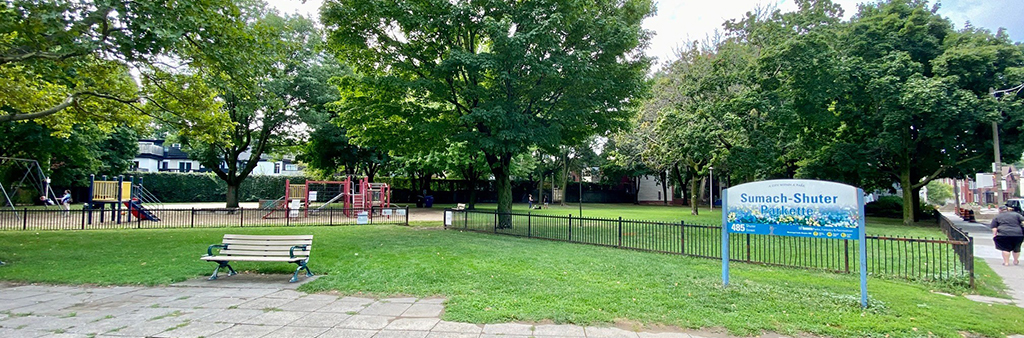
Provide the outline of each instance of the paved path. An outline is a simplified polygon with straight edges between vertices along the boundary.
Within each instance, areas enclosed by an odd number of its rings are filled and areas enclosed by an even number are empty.
[[[1024,265],[1012,266],[1003,266],[1001,253],[995,249],[990,229],[986,226],[994,215],[988,215],[980,213],[977,215],[978,223],[965,222],[959,217],[952,213],[944,212],[943,215],[954,223],[958,227],[967,232],[969,236],[973,237],[975,242],[974,251],[976,257],[984,259],[993,270],[1001,277],[1008,288],[1007,293],[1013,298],[1016,305],[1020,307],[1024,307]]]
[[[573,325],[537,325],[514,323],[477,325],[439,320],[444,309],[442,298],[396,298],[378,299],[302,293],[292,290],[298,285],[285,282],[289,276],[277,275],[266,276],[238,275],[214,281],[194,280],[167,287],[92,287],[78,286],[0,285],[0,337],[246,337],[435,338],[523,338],[531,336],[539,338],[697,338],[706,336],[681,332],[659,333],[635,332],[612,327],[585,327]]]

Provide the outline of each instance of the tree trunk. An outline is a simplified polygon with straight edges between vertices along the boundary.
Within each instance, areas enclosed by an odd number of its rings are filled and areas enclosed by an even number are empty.
[[[239,206],[238,192],[239,184],[228,183],[226,193],[226,208],[238,208]],[[285,196],[287,196],[287,186],[286,188]],[[287,199],[284,203],[288,203]]]
[[[477,197],[477,184],[476,180],[471,180],[469,185],[470,185],[469,195],[468,199],[467,208],[470,210],[474,210]]]
[[[699,178],[695,175],[691,176],[690,191],[690,199],[691,215],[699,215],[698,202],[698,186],[699,186],[697,182]]]
[[[495,156],[488,156],[488,161],[490,165],[492,173],[495,177],[497,194],[497,212],[499,215],[499,221],[496,228],[511,228],[511,220],[512,204],[513,200],[512,196],[511,167],[511,155],[505,154]]]
[[[921,220],[919,216],[922,214],[920,192],[923,187],[917,187],[912,189],[912,201],[913,199],[912,207],[914,218],[912,219],[916,222]]]
[[[664,205],[668,205],[669,201],[667,193],[668,189],[668,181],[667,172],[666,170],[662,170],[660,174],[660,177],[662,185],[662,190],[663,203]]]
[[[632,177],[632,181],[634,193],[634,202],[632,202],[636,205],[640,205],[639,197],[640,183],[641,179],[640,176]]]
[[[903,197],[903,224],[909,226],[913,225],[914,221],[914,189],[912,188],[912,184],[910,176],[910,170],[909,166],[904,166],[901,170],[899,179]]]

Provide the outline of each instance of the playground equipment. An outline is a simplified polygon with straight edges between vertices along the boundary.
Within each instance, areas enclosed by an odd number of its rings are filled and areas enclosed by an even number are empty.
[[[123,176],[119,176],[114,180],[108,180],[107,176],[102,176],[101,180],[96,180],[95,175],[90,175],[90,182],[88,208],[88,224],[92,224],[94,211],[99,210],[99,222],[105,222],[105,208],[109,203],[111,213],[110,220],[120,224],[122,220],[121,206],[127,207],[127,222],[131,222],[133,216],[139,220],[147,220],[156,222],[161,221],[154,213],[145,207],[143,203],[149,205],[162,203],[150,192],[144,188],[142,178],[138,178],[137,185],[134,177],[129,177],[129,181],[125,181]]]
[[[56,203],[57,198],[50,186],[50,180],[44,173],[36,160],[6,157],[0,157],[0,166],[15,166],[25,172],[17,183],[12,182],[9,194],[7,189],[0,181],[0,192],[2,192],[5,198],[4,204],[15,210],[14,203],[10,196],[17,196],[19,190],[26,186],[26,181],[37,191],[39,195],[45,199],[44,204],[46,208]]]
[[[277,211],[282,209],[286,211],[288,217],[298,217],[300,210],[304,217],[315,215],[323,210],[332,208],[336,205],[341,204],[343,214],[348,217],[356,217],[361,211],[366,211],[368,215],[372,215],[374,209],[391,208],[391,190],[389,185],[385,183],[371,183],[367,177],[359,178],[347,177],[342,181],[307,181],[303,184],[291,184],[291,180],[286,180],[285,194],[282,198],[271,201],[261,201],[261,207],[270,211],[263,218],[269,218]]]

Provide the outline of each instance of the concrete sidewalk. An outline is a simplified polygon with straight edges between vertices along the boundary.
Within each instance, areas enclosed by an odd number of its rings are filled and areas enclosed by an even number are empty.
[[[676,338],[725,337],[717,334],[699,335],[688,332],[636,332],[613,327],[565,325],[541,325],[510,323],[482,325],[444,321],[440,319],[444,309],[442,298],[396,298],[378,299],[302,293],[292,290],[298,285],[286,283],[288,276],[236,275],[215,281],[193,280],[167,287],[105,287],[18,285],[0,285],[0,337],[10,338],[27,337],[327,337],[354,338],[523,338],[527,337],[550,338],[562,337],[583,338]],[[761,337],[779,337],[774,334]]]
[[[982,215],[978,215],[978,223],[973,223],[964,221],[958,216],[952,213],[943,212],[943,215],[957,226],[967,232],[974,240],[974,253],[977,258],[981,258],[1001,277],[1008,288],[1007,292],[1013,299],[1016,305],[1020,307],[1024,307],[1024,265],[1010,266],[1003,266],[1001,253],[996,249],[993,240],[990,229],[986,226],[994,214],[989,216],[987,219]]]

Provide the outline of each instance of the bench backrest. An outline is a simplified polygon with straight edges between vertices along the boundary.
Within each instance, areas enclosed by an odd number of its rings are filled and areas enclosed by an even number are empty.
[[[276,257],[290,257],[290,251],[293,246],[307,245],[306,250],[297,249],[293,250],[295,257],[308,257],[311,249],[313,235],[280,236],[274,235],[265,236],[257,235],[243,235],[225,234],[222,243],[227,245],[227,248],[219,251],[218,255],[235,256]]]
[[[466,204],[462,203],[458,203],[455,209],[458,210],[464,210],[466,208]]]

